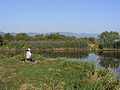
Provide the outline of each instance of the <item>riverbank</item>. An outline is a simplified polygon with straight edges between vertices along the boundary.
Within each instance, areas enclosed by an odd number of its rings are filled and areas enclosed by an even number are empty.
[[[97,48],[95,49],[91,49],[77,48],[55,48],[51,49],[32,49],[32,51],[51,51],[60,52],[71,51],[72,53],[72,51],[76,52],[81,51],[115,51],[120,52],[120,49],[111,49],[113,48],[109,49],[111,48],[98,49]],[[2,49],[1,47],[0,51],[26,51],[26,49]]]
[[[119,81],[115,79],[115,75],[113,74],[111,70],[104,70],[96,68],[94,63],[92,63],[85,61],[76,61],[58,60],[46,60],[44,59],[40,56],[36,56],[37,63],[27,62],[19,62],[19,58],[20,59],[22,55],[21,54],[16,56],[7,58],[8,57],[1,57],[0,62],[0,73],[1,71],[0,78],[0,88],[4,90],[5,89],[20,90],[24,90],[28,89],[35,90],[39,89],[42,90],[76,90],[74,89],[88,90],[92,89],[95,90],[100,89],[98,90],[108,89],[106,90],[115,89],[119,89],[120,82]]]

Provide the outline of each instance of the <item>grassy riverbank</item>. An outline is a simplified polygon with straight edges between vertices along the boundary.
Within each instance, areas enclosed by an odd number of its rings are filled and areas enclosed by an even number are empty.
[[[84,61],[76,61],[58,60],[44,60],[41,56],[37,56],[36,54],[37,59],[36,57],[37,62],[36,63],[28,62],[19,62],[19,60],[21,57],[21,55],[16,55],[18,56],[10,57],[9,58],[6,56],[0,56],[1,57],[0,62],[0,86],[1,90],[79,90],[103,90],[108,90],[119,89],[120,87],[120,83],[119,81],[115,79],[115,77],[110,70],[104,70],[98,69],[96,68],[94,63],[92,63]]]

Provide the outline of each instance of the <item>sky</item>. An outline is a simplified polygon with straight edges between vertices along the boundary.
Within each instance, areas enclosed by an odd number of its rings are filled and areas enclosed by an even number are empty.
[[[0,0],[0,31],[5,32],[39,32],[37,33],[46,32],[64,32],[83,33],[100,33],[106,31],[116,31],[120,33],[120,0]]]

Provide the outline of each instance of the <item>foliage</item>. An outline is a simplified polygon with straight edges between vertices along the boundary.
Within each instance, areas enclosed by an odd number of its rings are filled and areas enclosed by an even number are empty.
[[[44,36],[49,39],[56,40],[64,40],[65,36],[63,35],[58,34],[60,33],[55,33],[51,34]]]
[[[46,49],[61,48],[88,48],[88,43],[83,41],[77,40],[73,41],[13,41],[8,43],[10,44],[6,45],[11,49],[13,48],[16,49],[20,49],[29,47],[33,49]]]
[[[85,40],[90,43],[95,43],[96,42],[96,38],[94,37],[85,37],[83,38],[78,38],[81,40]]]
[[[102,46],[104,48],[120,48],[120,44],[119,43],[120,41],[116,42],[115,40],[120,39],[119,33],[117,32],[109,31],[111,32],[106,31],[104,32],[103,32],[99,35],[100,45],[98,46]]]
[[[120,48],[120,41],[116,41],[115,43],[114,41],[114,48]]]
[[[6,45],[10,48],[8,49],[19,49],[19,50],[23,48],[25,44],[25,41],[13,41],[11,42],[10,42]]]
[[[104,32],[102,32],[99,36],[100,41],[104,43],[109,42],[113,42],[115,40],[120,38],[119,33],[117,32],[109,31],[111,32],[106,31]]]
[[[103,49],[103,48],[102,44],[99,44],[98,47],[99,49]]]
[[[120,48],[120,41],[116,42],[115,41],[113,42],[102,43],[102,46],[105,48]]]
[[[44,37],[43,33],[42,35],[37,35],[35,36],[35,40],[46,40],[48,38]]]
[[[15,40],[19,41],[20,40],[30,40],[30,36],[29,36],[25,33],[19,33],[15,36]]]
[[[120,41],[115,41],[120,39],[120,36],[118,32],[109,31],[111,32],[106,31],[104,32],[103,32],[99,35],[99,39],[97,39],[93,37],[89,37],[77,38],[73,36],[68,36],[62,35],[58,33],[54,33],[45,35],[41,34],[42,35],[37,35],[33,37],[29,36],[25,33],[19,33],[14,36],[13,36],[9,33],[3,34],[5,35],[0,35],[0,44],[2,47],[6,47],[12,49],[12,48],[15,49],[22,49],[30,47],[30,48],[37,49],[45,49],[62,48],[79,48],[86,49],[90,48],[91,50],[91,48],[96,50],[96,48],[102,49],[107,48],[120,48]]]
[[[15,40],[14,39],[14,35],[13,37],[10,33],[6,33],[3,35],[3,39],[9,41]]]
[[[0,36],[0,46],[2,46],[4,41],[1,35]]]
[[[19,54],[19,55],[9,58],[4,58],[0,64],[0,73],[1,71],[0,78],[0,88],[4,90],[4,89],[9,90],[38,90],[36,89],[45,90],[108,90],[113,89],[111,90],[118,89],[119,89],[119,84],[120,86],[119,80],[115,80],[115,78],[112,73],[112,72],[108,70],[108,71],[100,69],[96,69],[95,64],[93,63],[88,62],[84,61],[75,61],[57,60],[42,60],[39,55],[38,58],[36,54],[37,60],[37,62],[36,63],[28,62],[18,62],[19,58],[23,55]]]

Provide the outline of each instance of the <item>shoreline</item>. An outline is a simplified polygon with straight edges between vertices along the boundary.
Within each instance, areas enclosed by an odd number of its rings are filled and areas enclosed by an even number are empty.
[[[102,49],[88,49],[74,48],[55,48],[51,49],[33,49],[30,51],[48,51],[59,52],[63,52],[68,51],[73,52],[86,51],[105,51],[116,52],[120,52],[120,49],[106,49],[108,48]],[[19,50],[21,49],[3,49],[5,50],[1,49],[0,51],[4,51],[2,52],[7,51],[19,51],[17,50],[23,51],[27,51],[25,49]]]

